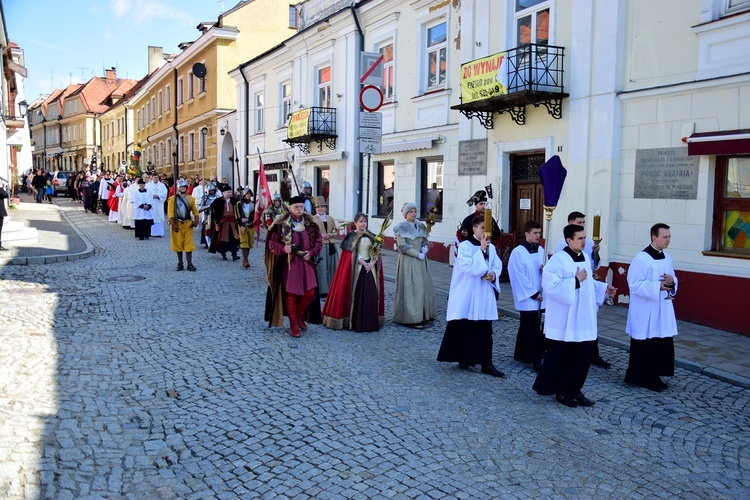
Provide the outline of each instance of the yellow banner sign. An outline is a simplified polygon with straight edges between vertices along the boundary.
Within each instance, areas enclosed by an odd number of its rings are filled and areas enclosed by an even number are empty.
[[[291,114],[287,127],[287,139],[295,138],[307,135],[308,131],[308,125],[311,109],[307,108],[298,111]]]
[[[460,82],[462,102],[464,104],[489,98],[496,95],[507,94],[507,90],[498,78],[499,72],[505,56],[504,52],[483,58],[474,60],[464,64],[461,67],[461,77]]]

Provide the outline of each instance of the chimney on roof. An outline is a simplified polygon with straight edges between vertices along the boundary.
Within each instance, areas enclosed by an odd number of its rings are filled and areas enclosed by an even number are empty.
[[[117,83],[117,78],[116,69],[117,68],[113,67],[105,70],[105,75],[106,83]]]
[[[160,68],[163,63],[164,57],[163,48],[155,46],[148,46],[148,75]]]

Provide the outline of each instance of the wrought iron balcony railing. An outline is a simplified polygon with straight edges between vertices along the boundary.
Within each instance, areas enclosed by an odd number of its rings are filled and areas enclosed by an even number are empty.
[[[535,107],[544,105],[551,117],[561,119],[562,98],[569,96],[564,90],[564,47],[536,44],[525,44],[506,51],[498,78],[504,86],[507,93],[494,95],[488,98],[467,103],[462,103],[451,108],[458,110],[468,118],[477,117],[485,128],[491,129],[494,125],[492,114],[508,112],[516,124],[525,125],[525,108],[529,103]]]
[[[298,146],[304,153],[309,154],[310,150],[310,143],[314,141],[318,142],[318,148],[321,152],[323,144],[333,151],[336,147],[336,140],[337,136],[336,127],[336,108],[318,107],[309,107],[291,114],[287,127],[287,138],[283,141],[293,145]]]

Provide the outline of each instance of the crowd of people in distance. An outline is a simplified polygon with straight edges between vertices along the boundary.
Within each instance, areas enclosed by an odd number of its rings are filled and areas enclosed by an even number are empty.
[[[170,247],[177,257],[177,271],[197,271],[193,259],[197,240],[208,252],[250,268],[249,251],[254,247],[256,235],[264,234],[264,262],[267,285],[264,318],[270,327],[283,327],[287,317],[289,335],[298,339],[311,323],[358,332],[377,332],[385,322],[384,277],[381,252],[387,219],[377,236],[368,229],[368,215],[358,212],[350,223],[339,224],[328,212],[327,198],[313,195],[310,185],[304,182],[301,193],[284,201],[278,193],[257,203],[251,188],[234,190],[225,180],[180,177],[175,184],[153,172],[134,179],[121,174],[81,172],[72,179],[68,193],[89,212],[106,215],[109,221],[131,230],[139,241],[165,236],[165,225],[169,226]],[[521,315],[513,356],[516,361],[529,364],[538,373],[532,387],[540,395],[553,395],[560,404],[571,407],[594,405],[582,392],[591,364],[606,369],[611,366],[599,353],[597,334],[597,310],[617,290],[599,278],[595,261],[598,245],[586,235],[584,213],[571,212],[559,241],[549,259],[541,243],[541,225],[531,220],[525,224],[523,239],[512,251],[507,266],[515,307]],[[462,371],[480,365],[480,373],[500,378],[506,375],[493,364],[493,321],[498,319],[497,299],[501,291],[500,277],[504,267],[496,248],[501,231],[496,221],[486,216],[487,192],[478,190],[466,203],[476,209],[459,224],[446,313],[447,324],[436,360],[457,364]],[[674,375],[674,336],[678,335],[673,305],[678,283],[667,248],[671,239],[670,227],[660,222],[650,229],[651,243],[634,258],[627,275],[631,298],[626,329],[632,340],[625,382],[659,392],[669,388],[661,377]],[[402,205],[400,220],[392,227],[398,258],[395,274],[392,323],[420,331],[438,316],[428,258],[431,221],[419,221],[417,203],[409,202]],[[47,186],[35,177],[30,185]]]

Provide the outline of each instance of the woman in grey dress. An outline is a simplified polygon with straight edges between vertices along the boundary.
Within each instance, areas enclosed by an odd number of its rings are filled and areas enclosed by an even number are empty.
[[[427,266],[426,256],[429,246],[425,224],[417,220],[417,207],[415,203],[409,202],[404,205],[402,210],[405,220],[393,226],[399,253],[395,284],[395,292],[393,308],[393,322],[403,324],[418,329],[422,329],[427,321],[433,320],[437,316],[433,285]]]

